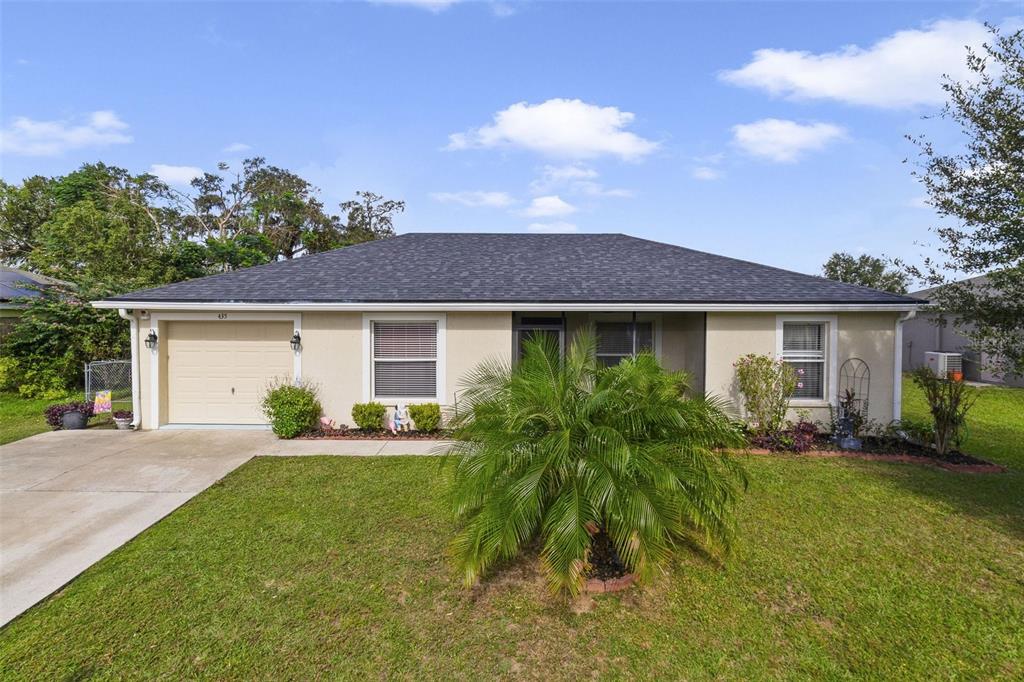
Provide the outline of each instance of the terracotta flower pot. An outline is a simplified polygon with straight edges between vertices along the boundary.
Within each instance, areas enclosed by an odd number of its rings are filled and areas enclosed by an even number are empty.
[[[951,379],[955,382],[961,382],[963,379],[963,371],[951,371],[949,374]]]

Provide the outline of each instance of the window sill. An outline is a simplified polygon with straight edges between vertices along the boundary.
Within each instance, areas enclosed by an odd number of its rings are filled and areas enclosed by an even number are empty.
[[[789,401],[788,405],[792,408],[805,408],[814,407],[827,408],[832,404],[829,401],[820,399],[795,399]]]

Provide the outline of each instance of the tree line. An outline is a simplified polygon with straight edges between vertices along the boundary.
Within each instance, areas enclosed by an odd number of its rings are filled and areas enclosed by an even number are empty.
[[[341,203],[337,215],[325,207],[316,188],[300,176],[258,157],[245,160],[233,174],[227,163],[193,180],[188,191],[177,190],[150,173],[134,174],[125,169],[100,163],[87,164],[62,177],[33,176],[17,184],[0,181],[0,262],[42,274],[65,283],[45,289],[43,296],[27,299],[18,323],[0,346],[0,383],[5,390],[18,387],[25,396],[55,397],[82,383],[82,363],[91,359],[125,357],[129,352],[126,328],[115,312],[95,310],[87,303],[104,297],[394,236],[393,218],[404,210],[405,203],[362,190],[351,200]]]

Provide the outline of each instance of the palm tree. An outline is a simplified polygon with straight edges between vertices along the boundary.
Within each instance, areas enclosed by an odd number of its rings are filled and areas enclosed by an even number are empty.
[[[463,525],[453,543],[453,553],[467,584],[474,584],[496,561],[510,559],[538,537],[541,545],[541,560],[553,590],[578,594],[585,579],[593,530],[607,534],[626,568],[645,578],[681,542],[694,542],[709,550],[727,552],[735,530],[733,509],[741,488],[747,487],[745,472],[722,448],[744,446],[745,440],[739,427],[712,398],[685,398],[686,374],[664,371],[652,354],[642,353],[608,369],[597,366],[595,336],[589,331],[575,337],[563,359],[556,342],[544,337],[526,344],[524,358],[515,367],[496,361],[482,363],[467,379],[459,413],[451,421],[455,443],[446,462],[452,465],[452,506]]]

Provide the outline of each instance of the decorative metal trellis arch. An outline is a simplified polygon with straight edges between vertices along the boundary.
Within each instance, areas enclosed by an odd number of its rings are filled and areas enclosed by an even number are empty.
[[[841,406],[851,405],[853,410],[863,415],[868,415],[870,383],[871,374],[870,369],[866,362],[859,358],[849,358],[840,366],[837,399],[837,404]]]

